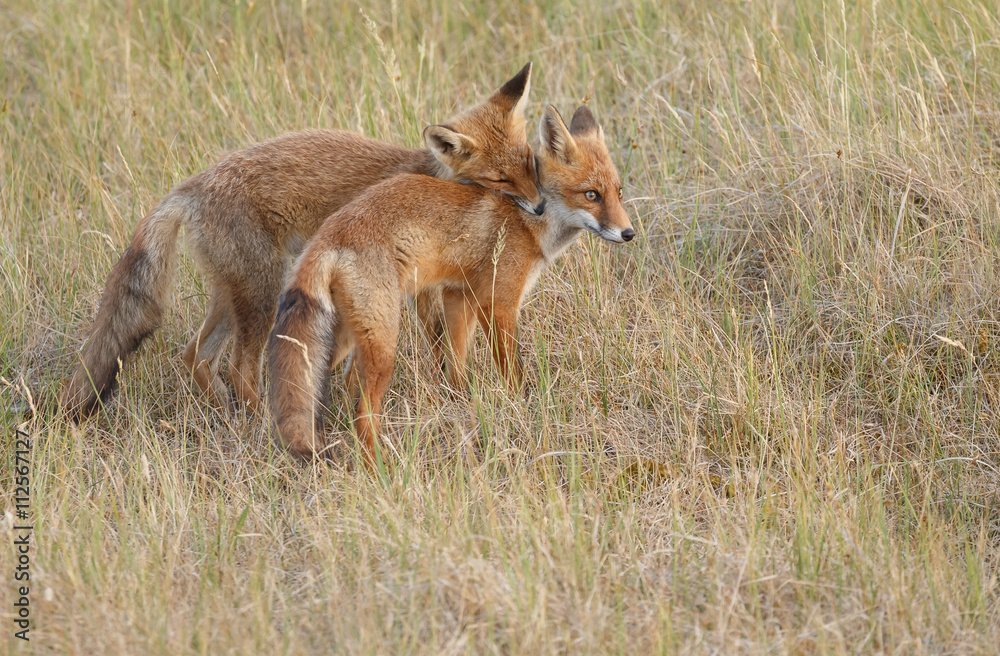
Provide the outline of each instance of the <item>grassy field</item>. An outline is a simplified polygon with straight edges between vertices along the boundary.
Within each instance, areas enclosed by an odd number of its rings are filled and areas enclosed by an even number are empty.
[[[52,393],[83,342],[106,276],[138,221],[171,186],[248,143],[309,127],[340,127],[415,146],[422,127],[480,99],[529,60],[535,61],[530,120],[552,102],[567,116],[585,98],[602,122],[623,177],[637,241],[617,248],[587,236],[541,279],[521,322],[531,389],[522,399],[505,391],[480,342],[471,394],[447,395],[409,313],[384,425],[397,467],[375,476],[356,466],[346,401],[339,399],[330,435],[343,443],[334,466],[303,467],[273,445],[265,418],[214,410],[196,397],[177,356],[203,315],[206,288],[185,255],[163,327],[124,367],[120,394],[100,415],[76,428],[48,414],[31,420],[33,553],[31,645],[12,638],[15,552],[0,548],[0,644],[9,653],[138,654],[487,653],[994,654],[1000,641],[1000,435],[1000,19],[989,0],[748,0],[744,1],[443,3],[409,0],[372,4],[270,0],[219,3],[7,0],[0,4],[0,366],[5,456],[15,449],[13,405]],[[7,516],[0,524],[3,543],[12,541],[12,461],[0,474]]]

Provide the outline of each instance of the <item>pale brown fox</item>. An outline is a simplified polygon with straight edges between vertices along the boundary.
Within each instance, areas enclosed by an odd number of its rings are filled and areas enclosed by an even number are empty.
[[[360,385],[355,426],[367,460],[372,463],[381,403],[391,377],[400,325],[401,297],[430,287],[443,289],[445,332],[449,342],[448,377],[455,386],[464,382],[468,343],[477,322],[484,329],[500,371],[514,388],[521,386],[522,364],[517,349],[517,321],[522,301],[542,271],[586,229],[615,244],[629,241],[636,235],[622,204],[620,179],[604,141],[603,132],[586,106],[578,108],[568,129],[554,107],[547,108],[541,122],[540,176],[548,208],[539,217],[493,191],[418,175],[402,175],[378,184],[328,219],[304,250],[282,295],[268,347],[270,413],[280,438],[294,454],[307,458],[324,453],[323,419],[331,369],[355,348],[353,364]]]
[[[120,364],[160,324],[163,304],[174,274],[178,231],[182,224],[199,267],[207,274],[210,290],[206,317],[196,336],[187,345],[181,357],[200,389],[222,401],[229,396],[218,374],[220,361],[232,335],[236,338],[228,372],[238,401],[257,407],[263,351],[274,317],[288,258],[298,253],[326,217],[380,181],[402,173],[417,173],[478,185],[502,192],[531,213],[544,209],[533,154],[527,141],[524,114],[530,82],[531,62],[485,101],[442,124],[428,127],[423,134],[427,149],[407,149],[345,131],[318,130],[288,135],[235,152],[213,167],[178,184],[137,226],[129,247],[109,274],[89,339],[59,395],[60,404],[72,418],[87,413],[113,392]]]

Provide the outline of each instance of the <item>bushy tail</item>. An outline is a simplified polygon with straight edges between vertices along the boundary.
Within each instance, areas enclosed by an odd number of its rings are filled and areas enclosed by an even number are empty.
[[[269,393],[269,405],[272,421],[281,440],[294,454],[305,459],[320,457],[328,458],[331,454],[325,450],[324,425],[325,405],[328,399],[331,362],[336,350],[336,330],[334,310],[327,285],[317,285],[318,298],[307,293],[293,282],[280,298],[276,322],[268,343]]]
[[[163,303],[174,274],[178,229],[196,209],[195,200],[176,190],[164,198],[158,206],[137,225],[130,245],[112,269],[105,286],[90,336],[72,372],[59,394],[59,402],[69,416],[75,419],[92,411],[100,401],[106,400],[115,389],[120,363],[140,346],[142,341],[160,325]]]

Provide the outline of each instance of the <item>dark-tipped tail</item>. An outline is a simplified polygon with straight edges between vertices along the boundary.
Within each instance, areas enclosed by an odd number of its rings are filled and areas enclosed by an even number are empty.
[[[335,351],[335,320],[333,308],[329,298],[315,299],[293,284],[281,296],[275,325],[269,339],[268,350],[269,391],[268,396],[271,418],[282,443],[294,454],[307,460],[317,457],[330,458],[330,453],[325,450],[324,423],[325,407],[329,394],[329,374]]]
[[[194,200],[176,192],[169,195],[136,226],[131,244],[112,269],[105,286],[90,336],[75,365],[59,394],[59,403],[71,418],[76,419],[93,411],[100,401],[106,400],[114,390],[120,365],[160,324],[165,297],[173,277],[176,254],[176,244],[179,227],[194,211]]]

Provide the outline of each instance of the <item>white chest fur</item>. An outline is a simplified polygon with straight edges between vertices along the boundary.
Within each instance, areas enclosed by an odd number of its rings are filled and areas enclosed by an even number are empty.
[[[521,301],[532,290],[542,272],[556,259],[577,239],[583,230],[584,217],[579,216],[580,212],[571,210],[557,199],[553,198],[549,202],[548,208],[541,218],[544,222],[544,226],[539,237],[539,243],[543,257],[534,262],[529,271],[522,294]],[[593,220],[588,213],[586,219]]]

